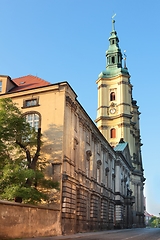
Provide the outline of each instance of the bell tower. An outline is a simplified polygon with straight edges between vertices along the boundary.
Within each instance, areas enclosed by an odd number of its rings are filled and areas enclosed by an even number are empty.
[[[122,137],[125,142],[129,142],[131,155],[136,151],[133,149],[133,145],[135,145],[135,139],[134,132],[132,135],[131,130],[133,133],[135,125],[132,121],[134,113],[133,114],[132,100],[132,86],[130,82],[130,76],[128,70],[126,66],[126,57],[124,67],[122,65],[122,55],[121,50],[119,46],[119,40],[117,34],[115,30],[115,21],[116,20],[112,19],[112,28],[111,35],[109,38],[109,47],[106,53],[106,69],[100,73],[96,82],[98,86],[98,102],[97,117],[96,122],[99,129],[108,141],[112,147],[116,146],[119,142]],[[138,108],[137,106],[137,113],[139,116]]]
[[[123,59],[121,50],[119,46],[119,41],[115,27],[115,21],[116,20],[112,19],[112,29],[111,34],[109,38],[109,46],[106,52],[106,69],[100,73],[96,82],[98,87],[98,98],[97,119],[95,120],[98,128],[112,147],[114,147],[119,143],[121,139],[129,144],[130,157],[133,167],[131,171],[131,187],[133,194],[135,197],[135,203],[133,207],[133,213],[134,217],[133,222],[137,224],[137,226],[143,226],[144,207],[143,204],[144,199],[143,196],[143,187],[145,179],[143,175],[143,168],[141,154],[141,146],[142,146],[140,134],[139,119],[140,112],[136,102],[132,96],[132,89],[133,87],[130,81],[130,75],[127,68],[126,63],[126,54],[124,58],[124,62],[122,65],[122,59]]]

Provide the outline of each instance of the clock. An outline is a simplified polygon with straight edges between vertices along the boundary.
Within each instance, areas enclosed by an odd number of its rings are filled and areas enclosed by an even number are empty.
[[[111,108],[110,111],[111,114],[113,114],[117,111],[116,110],[115,108]]]

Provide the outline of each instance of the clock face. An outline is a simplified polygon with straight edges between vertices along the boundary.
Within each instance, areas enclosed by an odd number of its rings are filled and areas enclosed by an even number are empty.
[[[115,108],[111,108],[110,111],[111,114],[113,114],[117,111],[116,110]]]

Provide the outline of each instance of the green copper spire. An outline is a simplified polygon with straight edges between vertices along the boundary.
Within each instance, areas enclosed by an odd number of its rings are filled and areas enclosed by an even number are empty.
[[[106,52],[106,69],[100,73],[98,77],[101,77],[106,78],[115,76],[121,74],[121,73],[129,75],[128,70],[126,66],[126,55],[124,55],[124,68],[122,65],[122,59],[123,59],[120,47],[119,46],[119,41],[116,30],[115,29],[115,22],[114,18],[116,14],[112,17],[112,29],[111,34],[109,38],[109,47],[107,51]]]
[[[112,30],[111,35],[109,39],[110,44],[108,50],[106,52],[107,65],[106,68],[121,68],[122,66],[122,56],[121,49],[119,47],[119,40],[117,34],[117,32],[115,30],[115,21],[116,20],[112,19]]]

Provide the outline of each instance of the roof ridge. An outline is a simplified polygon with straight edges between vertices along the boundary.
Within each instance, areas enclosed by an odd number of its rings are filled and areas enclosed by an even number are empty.
[[[17,80],[22,78],[31,77],[39,79],[39,81],[46,82],[49,84],[51,84],[51,83],[37,76],[31,75],[33,74],[29,74],[27,75],[15,78],[11,79],[14,80],[12,81]]]
[[[27,74],[29,75],[25,75],[20,77],[13,78],[13,79],[17,79],[29,76],[34,76],[30,74]]]
[[[32,75],[28,75],[39,79],[42,81],[50,83],[51,82],[49,82],[45,80],[40,77]]]

